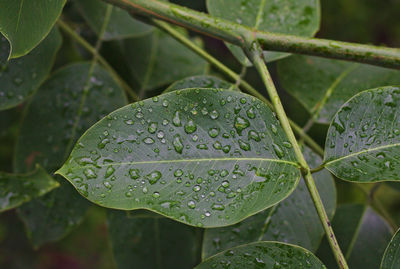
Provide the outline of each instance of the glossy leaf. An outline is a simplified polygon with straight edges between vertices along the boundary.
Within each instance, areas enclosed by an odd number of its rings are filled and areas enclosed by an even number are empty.
[[[154,213],[138,211],[132,212],[109,210],[107,215],[108,223],[108,230],[115,261],[119,269],[143,268],[182,269],[192,268],[198,263],[198,249],[199,241],[198,230],[163,217]]]
[[[280,33],[297,35],[302,36],[313,36],[319,30],[320,18],[320,4],[319,0],[277,0],[273,1],[263,0],[207,0],[207,9],[211,15],[232,21],[252,28],[275,33]],[[230,44],[226,44],[236,58],[244,65],[251,65],[250,61],[246,57],[241,48]],[[287,53],[272,52],[264,51],[264,59],[269,62],[288,56]]]
[[[345,180],[360,182],[393,181],[400,180],[400,162],[399,158],[400,148],[400,87],[386,87],[369,90],[358,94],[345,103],[335,116],[329,128],[325,148],[325,154],[324,161],[325,167],[338,177]]]
[[[308,56],[295,55],[278,62],[278,75],[283,88],[287,91],[301,103],[314,118],[314,121],[325,124],[329,124],[337,111],[346,101],[359,92],[381,86],[400,84],[400,71],[374,66]]]
[[[379,268],[381,258],[391,237],[391,230],[388,224],[370,208],[363,205],[351,204],[346,204],[338,207],[334,218],[332,222],[332,226],[342,251],[344,254],[350,268]],[[318,251],[317,255],[328,268],[337,268],[337,264],[332,254],[332,251],[325,237]]]
[[[15,58],[20,57],[28,53],[40,43],[49,33],[61,13],[66,0],[37,0],[33,1],[15,0],[0,0],[0,31],[7,39],[10,43],[11,47],[9,55],[9,58]]]
[[[27,110],[21,126],[16,148],[15,167],[18,172],[29,171],[35,163],[39,163],[51,173],[61,166],[67,157],[73,145],[78,137],[95,122],[112,110],[126,104],[126,100],[122,90],[105,70],[96,65],[92,70],[90,63],[81,63],[68,66],[54,73],[50,79],[42,85],[33,98]],[[89,204],[77,194],[69,184],[62,180],[61,187],[50,193],[21,207],[19,213],[26,225],[34,246],[38,246],[49,241],[54,241],[65,235],[81,222]]]
[[[400,264],[400,235],[399,230],[398,230],[391,240],[385,251],[381,264],[380,268],[383,269],[394,269],[399,268]]]
[[[44,169],[38,166],[34,172],[26,174],[12,174],[0,172],[0,212],[1,212],[15,208],[26,202],[30,201],[32,199],[43,195],[50,191],[59,186],[58,182],[53,179],[48,175]]]
[[[317,257],[307,250],[297,246],[276,242],[256,242],[229,249],[207,259],[202,263],[194,268],[197,269],[207,269],[211,268],[220,269],[230,268],[231,269],[254,268],[304,268],[317,269],[326,268]]]
[[[126,11],[114,6],[109,5],[104,2],[96,0],[80,0],[74,2],[78,9],[82,14],[85,19],[93,30],[99,35],[101,29],[106,12],[108,7],[112,8],[109,22],[105,31],[103,39],[108,40],[122,39],[132,37],[136,37],[148,34],[153,30],[153,27],[132,18],[132,16]]]
[[[112,113],[89,129],[79,140],[68,160],[58,172],[69,180],[81,194],[91,201],[106,207],[129,210],[145,208],[186,224],[207,227],[230,225],[267,208],[286,198],[295,188],[300,176],[293,150],[277,120],[269,108],[261,101],[240,92],[214,89],[187,89],[166,94],[124,107]]]
[[[225,81],[217,77],[208,75],[202,75],[198,76],[191,76],[175,82],[167,88],[164,92],[165,93],[177,90],[180,90],[190,88],[204,88],[227,89],[240,91],[239,90],[235,85]]]
[[[222,228],[212,229],[207,229],[204,235],[203,244],[202,259],[206,258],[219,252],[242,244],[266,240],[271,240],[294,244],[301,246],[313,252],[316,251],[324,235],[322,227],[307,188],[303,180],[301,180],[295,191],[284,201],[235,225]],[[313,175],[315,179],[317,187],[329,217],[332,218],[336,207],[336,189],[333,179],[327,170],[323,170]],[[308,164],[312,167],[318,166],[322,161],[319,156],[306,147],[303,151]]]
[[[21,103],[34,92],[47,77],[49,74],[54,61],[55,56],[62,42],[61,36],[58,30],[54,29],[40,45],[34,49],[26,56],[6,62],[2,65],[0,63],[0,110],[8,109]],[[0,55],[8,54],[8,42],[4,37],[0,37]]]
[[[139,85],[140,91],[143,91],[157,88],[189,76],[204,74],[208,65],[206,61],[202,58],[161,30],[155,29],[152,33],[141,37],[124,40],[124,46],[125,54],[127,58],[127,62],[133,76]]]

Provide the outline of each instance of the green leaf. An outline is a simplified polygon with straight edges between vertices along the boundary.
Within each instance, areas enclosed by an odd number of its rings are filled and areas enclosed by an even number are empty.
[[[107,216],[108,230],[113,250],[114,258],[119,269],[142,268],[185,269],[194,267],[198,261],[199,230],[197,230],[192,227],[178,223],[153,213],[140,211],[128,212],[113,210],[109,210]]]
[[[25,174],[12,174],[0,172],[0,213],[17,207],[24,203],[29,201],[34,198],[41,196],[49,192],[60,185],[50,177],[43,168],[37,166],[35,171],[31,173]]]
[[[399,119],[400,115],[400,87],[386,87],[368,90],[358,94],[345,103],[334,117],[328,131],[325,147],[325,154],[324,161],[325,167],[331,171],[335,176],[345,180],[359,182],[393,181],[400,180],[399,172],[400,164],[398,157],[400,150],[400,123]]]
[[[231,269],[254,268],[306,268],[315,269],[326,268],[317,257],[307,250],[297,246],[276,242],[255,242],[252,243],[229,249],[207,259],[199,265],[194,268],[197,269],[210,269],[208,268],[221,269],[229,268]]]
[[[61,13],[66,0],[37,0],[33,1],[19,0],[0,0],[0,31],[7,39],[10,43],[11,47],[9,55],[9,59],[20,57],[27,54],[41,42],[49,33]]]
[[[391,237],[391,230],[388,224],[370,208],[363,205],[353,204],[346,204],[338,207],[334,218],[332,222],[332,227],[335,232],[338,242],[350,268],[379,268],[380,261],[386,247]],[[325,237],[318,251],[317,255],[324,263],[329,268],[337,268],[337,264],[334,258],[330,247]]]
[[[124,10],[114,6],[112,6],[111,16],[108,24],[104,33],[103,40],[109,40],[122,39],[132,37],[136,37],[148,34],[153,30],[153,27],[132,18],[130,14]],[[82,14],[85,19],[88,23],[91,28],[98,34],[100,33],[106,11],[109,5],[101,1],[95,0],[80,0],[74,2],[78,9]]]
[[[313,252],[316,251],[324,235],[324,232],[306,186],[302,179],[297,188],[287,199],[271,208],[255,215],[235,225],[216,229],[207,229],[204,235],[202,255],[203,259],[229,248],[243,244],[258,241],[267,240],[280,241],[295,244],[303,247]],[[317,187],[329,217],[332,218],[336,207],[336,189],[333,179],[327,170],[323,170],[314,174]],[[308,164],[312,167],[318,166],[322,161],[319,156],[306,147],[303,151]]]
[[[255,29],[277,33],[290,34],[311,37],[319,30],[320,18],[320,4],[319,0],[277,0],[273,1],[265,0],[207,0],[207,9],[211,15],[232,21]],[[251,64],[243,52],[241,48],[230,44],[226,44],[233,54],[243,65],[250,66]],[[284,53],[263,51],[265,60],[269,62],[288,56],[290,54]]]
[[[111,111],[125,104],[126,100],[123,91],[105,70],[96,65],[92,67],[90,63],[79,63],[61,69],[53,74],[51,78],[41,86],[29,105],[22,123],[17,142],[15,158],[15,167],[18,172],[29,171],[34,163],[39,163],[51,173],[58,169],[68,156],[73,145],[78,137],[88,128],[99,119]],[[29,234],[35,246],[61,238],[74,228],[81,222],[89,204],[77,194],[68,182],[62,181],[61,187],[54,191],[20,208],[19,212],[25,223]]]
[[[395,269],[399,267],[400,263],[400,236],[399,229],[394,236],[392,238],[385,251],[381,264],[380,268],[383,269]]]
[[[124,49],[132,75],[139,85],[140,95],[143,95],[144,91],[154,89],[184,78],[190,76],[204,74],[208,65],[206,61],[202,58],[161,30],[155,29],[152,33],[141,37],[124,40]]]
[[[164,92],[165,93],[177,90],[180,90],[190,88],[206,88],[227,89],[240,91],[239,90],[235,85],[225,81],[217,77],[208,75],[200,75],[198,76],[191,76],[175,82],[167,88]]]
[[[368,65],[308,56],[295,55],[278,62],[278,75],[283,88],[287,91],[301,103],[313,117],[316,122],[324,124],[329,124],[337,111],[347,100],[359,92],[381,86],[400,84],[400,71]]]
[[[89,129],[79,140],[68,160],[58,172],[69,180],[86,198],[95,203],[106,207],[129,210],[145,208],[186,224],[206,227],[213,227],[234,224],[281,201],[289,195],[297,185],[300,175],[292,147],[278,121],[268,107],[262,102],[248,95],[234,91],[210,89],[188,89],[169,93],[124,107],[112,113]]]
[[[55,56],[62,43],[61,35],[57,29],[53,29],[44,41],[27,55],[23,57],[5,62],[2,66],[0,63],[0,110],[8,109],[21,103],[34,92],[47,77],[49,74],[54,61]],[[6,39],[0,36],[0,54],[8,54],[8,43]]]

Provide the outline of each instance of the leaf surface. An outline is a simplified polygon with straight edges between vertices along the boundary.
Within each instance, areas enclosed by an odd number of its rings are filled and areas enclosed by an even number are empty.
[[[193,268],[198,261],[198,249],[199,241],[198,231],[194,228],[171,220],[150,212],[137,211],[133,212],[128,212],[113,210],[109,210],[107,214],[108,230],[113,250],[114,258],[119,269],[141,268],[182,269]]]
[[[329,128],[326,141],[324,161],[325,167],[338,177],[345,180],[359,182],[393,181],[400,180],[400,162],[399,158],[400,150],[400,87],[386,87],[369,90],[359,93],[344,104],[335,116]]]
[[[8,109],[12,107],[16,106],[26,100],[40,85],[47,77],[49,74],[57,52],[61,45],[62,41],[61,35],[57,29],[53,29],[43,42],[25,56],[17,59],[13,59],[0,66],[0,110]],[[8,42],[4,37],[0,37],[0,54],[3,55],[8,54]]]
[[[236,86],[217,77],[208,75],[200,75],[198,76],[191,76],[175,82],[168,87],[164,92],[165,93],[177,90],[180,90],[190,88],[209,88],[222,89],[239,90]]]
[[[207,269],[212,268],[219,269],[232,268],[230,269],[253,268],[304,268],[317,269],[326,268],[316,256],[307,250],[297,246],[276,242],[267,242],[256,242],[229,249],[207,259],[199,265],[194,268],[197,269]]]
[[[125,54],[127,59],[127,63],[130,68],[133,77],[136,82],[140,91],[140,95],[144,96],[142,92],[160,87],[189,76],[204,74],[208,66],[207,62],[202,58],[161,30],[155,29],[152,33],[141,37],[123,40]]]
[[[383,269],[395,269],[399,267],[400,263],[400,235],[399,230],[398,230],[391,240],[385,251],[381,264],[380,268]]]
[[[318,31],[320,22],[320,4],[319,0],[276,0],[272,1],[266,0],[207,0],[207,9],[211,15],[235,22],[255,29],[277,33],[290,34],[311,37]],[[250,66],[251,64],[243,52],[241,48],[230,44],[226,44],[233,54],[243,65]],[[267,62],[273,61],[290,55],[285,53],[264,51],[264,57]]]
[[[235,225],[222,228],[212,229],[207,229],[204,234],[202,255],[203,259],[229,248],[243,244],[258,241],[271,240],[289,243],[301,246],[313,252],[316,251],[324,235],[324,232],[306,186],[303,180],[301,180],[295,191],[285,200],[271,208],[257,214]],[[336,205],[336,188],[332,177],[328,171],[324,170],[313,174],[319,192],[329,217],[333,217]],[[318,166],[322,161],[319,156],[314,153],[308,148],[304,148],[303,152],[308,163],[312,167]]]
[[[90,201],[106,207],[129,210],[145,208],[190,225],[209,227],[230,225],[267,208],[286,198],[295,188],[300,176],[293,150],[277,120],[269,108],[265,104],[251,96],[235,91],[208,89],[187,89],[169,93],[130,105],[115,111],[97,123],[80,138],[69,159],[58,172],[65,177]]]
[[[65,67],[54,73],[51,78],[42,85],[31,102],[22,123],[17,142],[15,158],[15,170],[19,172],[29,171],[35,163],[40,163],[50,174],[59,168],[65,160],[77,138],[96,121],[111,111],[127,103],[123,91],[105,70],[96,65],[92,69],[90,63],[80,63]],[[26,225],[34,246],[38,246],[49,241],[57,240],[73,229],[81,222],[89,204],[77,194],[71,186],[61,179],[61,187],[54,191],[19,208],[19,213]]]
[[[9,58],[16,58],[25,55],[38,45],[49,33],[62,11],[66,0],[37,0],[33,1],[23,0],[0,0],[0,31],[7,39],[10,43],[11,47],[9,55]]]
[[[44,169],[38,166],[34,172],[26,174],[12,174],[0,172],[0,212],[1,212],[15,208],[26,202],[30,201],[32,199],[43,195],[50,191],[59,186],[58,182],[49,176]]]
[[[329,124],[337,111],[345,102],[356,94],[362,91],[382,86],[400,84],[400,71],[363,64],[352,63],[343,61],[326,59],[318,57],[294,55],[277,63],[278,69],[278,75],[283,88],[287,91],[301,103],[314,118],[316,122],[324,124]]]
[[[338,242],[350,268],[379,268],[380,260],[391,237],[391,230],[387,222],[370,208],[363,205],[355,204],[339,205],[332,223],[332,227],[335,233]],[[332,252],[326,238],[324,238],[316,254],[328,268],[337,268],[337,264],[332,254]]]
[[[128,38],[132,37],[136,37],[148,34],[153,30],[153,27],[132,18],[128,12],[112,5],[112,9],[109,22],[104,33],[103,40],[112,40]],[[91,28],[98,34],[100,33],[104,18],[107,9],[110,5],[104,2],[96,0],[80,0],[74,2]]]

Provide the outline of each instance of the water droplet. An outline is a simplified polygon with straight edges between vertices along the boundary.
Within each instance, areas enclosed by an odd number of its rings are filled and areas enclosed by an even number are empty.
[[[272,145],[274,150],[276,154],[279,158],[283,158],[284,156],[284,152],[280,146],[274,143]]]
[[[152,198],[159,198],[160,197],[160,193],[158,192],[154,192],[152,196],[154,197]]]
[[[218,136],[220,131],[219,128],[210,128],[208,132],[209,136],[213,138],[217,137]]]
[[[193,120],[189,119],[189,120],[185,126],[185,132],[188,134],[194,133],[197,129],[197,127]]]
[[[183,152],[183,148],[184,148],[181,137],[179,134],[177,134],[174,136],[173,145],[174,147],[176,152],[180,154]]]
[[[246,119],[239,116],[238,115],[235,119],[235,121],[234,126],[238,134],[241,135],[243,130],[249,127],[250,125],[249,121]]]
[[[114,173],[115,169],[113,166],[109,166],[106,171],[105,177],[108,178],[109,177]]]
[[[153,171],[153,172],[147,175],[146,177],[151,185],[152,185],[158,182],[158,181],[162,176],[161,172],[157,171]]]
[[[243,140],[240,139],[238,140],[240,148],[245,151],[249,151],[251,149],[250,144],[243,141]]]
[[[157,130],[158,123],[154,122],[151,122],[148,127],[148,132],[152,134],[154,134]]]
[[[214,110],[210,112],[210,115],[211,119],[215,120],[216,119],[219,117],[219,113],[215,110]]]
[[[187,204],[190,209],[194,209],[196,206],[195,202],[191,200],[192,201],[187,202],[189,203]]]
[[[97,175],[93,169],[89,168],[88,168],[83,171],[85,172],[83,172],[87,179],[93,179],[97,178]]]
[[[218,204],[214,203],[211,207],[212,210],[223,211],[225,208],[225,206],[221,204]]]
[[[129,174],[131,178],[132,179],[136,180],[137,179],[140,177],[139,170],[140,169],[130,169]]]
[[[172,121],[173,121],[173,123],[176,127],[180,127],[182,125],[181,120],[181,118],[180,111],[176,111]]]

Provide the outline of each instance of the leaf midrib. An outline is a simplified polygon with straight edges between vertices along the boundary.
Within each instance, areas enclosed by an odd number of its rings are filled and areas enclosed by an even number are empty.
[[[204,158],[200,159],[184,159],[162,160],[157,160],[129,162],[115,163],[110,163],[102,165],[88,165],[84,167],[97,167],[120,166],[129,165],[146,164],[174,163],[197,162],[202,162],[225,161],[258,161],[273,162],[289,164],[297,168],[299,168],[299,164],[290,161],[274,159],[264,158]],[[76,169],[80,169],[81,167],[80,166],[75,168]],[[74,168],[71,169],[74,170]]]
[[[394,144],[390,144],[382,146],[369,149],[364,150],[346,155],[328,162],[324,162],[324,166],[327,166],[333,163],[349,158],[365,153],[371,152],[375,151],[389,148],[394,147],[400,146],[400,143],[396,143]]]

